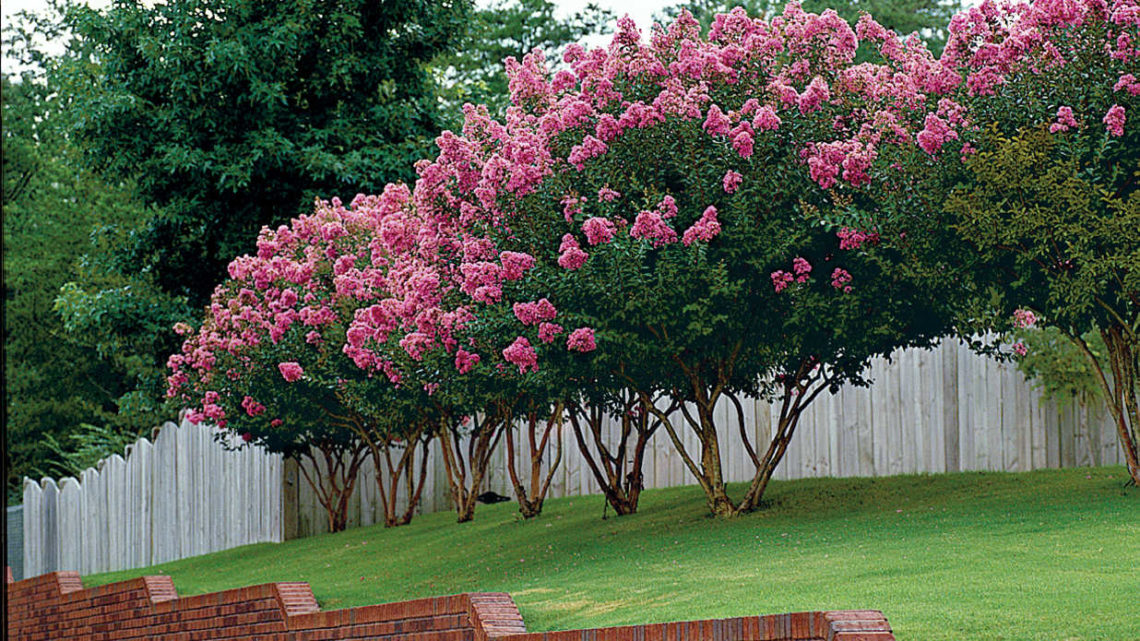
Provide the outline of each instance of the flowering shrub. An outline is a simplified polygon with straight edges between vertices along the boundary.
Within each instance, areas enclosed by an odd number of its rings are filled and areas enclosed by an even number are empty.
[[[1108,402],[1133,481],[1140,482],[1140,404],[1137,358],[1140,348],[1140,200],[1136,187],[1140,162],[1140,84],[1140,6],[1133,0],[1038,1],[1008,6],[987,2],[954,18],[944,61],[964,79],[955,96],[965,109],[961,135],[972,147],[964,162],[945,162],[941,172],[967,187],[952,190],[946,207],[960,238],[946,242],[965,242],[982,262],[1002,298],[995,323],[1000,328],[1008,327],[1011,310],[1014,325],[1023,329],[1041,319],[1048,336],[1064,335],[1085,358],[1085,365]],[[1044,353],[1030,356],[1024,342],[1017,350],[1023,362],[1046,363]],[[1104,346],[1103,358],[1087,336],[1094,331]]]
[[[370,454],[376,464],[378,488],[387,526],[407,523],[412,517],[423,484],[425,447],[434,434],[429,422],[390,392],[390,385],[377,386],[372,379],[377,372],[396,374],[390,364],[375,362],[357,346],[362,341],[354,320],[371,312],[381,296],[396,288],[387,286],[389,251],[404,242],[397,229],[411,194],[393,186],[379,197],[358,197],[347,209],[338,201],[319,203],[315,211],[275,230],[263,229],[258,239],[256,254],[239,257],[229,265],[230,278],[216,289],[202,326],[194,332],[187,325],[179,329],[188,335],[181,352],[170,357],[169,395],[198,407],[190,413],[192,420],[208,419],[272,450],[298,457],[312,457],[314,470],[325,470],[318,480],[306,475],[329,512],[331,529],[343,529],[347,502],[365,454]],[[409,503],[401,513],[396,506],[397,484],[410,483]]]
[[[808,14],[793,3],[769,22],[737,12],[717,17],[707,40],[688,14],[644,43],[630,20],[622,21],[610,47],[591,51],[571,46],[565,57],[570,69],[550,74],[539,55],[507,61],[513,100],[504,123],[493,121],[483,109],[468,107],[463,133],[441,135],[439,158],[421,165],[414,201],[421,212],[451,220],[463,232],[464,274],[477,281],[461,289],[482,325],[499,322],[498,351],[523,377],[553,371],[575,384],[563,401],[573,411],[582,395],[629,408],[627,393],[680,443],[675,421],[655,405],[659,393],[671,404],[696,403],[697,414],[688,421],[703,443],[699,455],[681,454],[708,494],[710,510],[723,516],[755,507],[802,411],[822,391],[847,380],[858,382],[867,359],[906,344],[921,344],[946,330],[929,291],[920,291],[893,268],[894,256],[873,246],[874,231],[855,232],[809,223],[830,211],[891,194],[890,161],[910,151],[925,93],[951,80],[916,39],[903,44],[869,20],[862,23],[868,39],[886,52],[878,64],[854,64],[861,38],[835,13]],[[758,456],[746,441],[758,473],[744,499],[734,502],[725,494],[712,409],[721,397],[762,390],[785,403],[778,433],[767,453]],[[534,262],[517,280],[495,279],[496,270],[478,264],[506,251],[527,254]],[[539,317],[535,301],[550,303],[566,342],[554,341],[553,317]],[[515,301],[509,317],[493,308]]]

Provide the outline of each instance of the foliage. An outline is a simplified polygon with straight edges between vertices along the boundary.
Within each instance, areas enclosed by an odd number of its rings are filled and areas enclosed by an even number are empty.
[[[408,528],[361,527],[341,534],[245,547],[138,570],[84,577],[85,586],[154,574],[169,574],[180,594],[187,595],[277,581],[307,580],[324,610],[474,591],[508,592],[523,611],[528,630],[541,631],[829,609],[883,607],[898,638],[928,641],[1003,638],[1031,641],[1131,639],[1140,634],[1140,620],[1122,614],[1133,610],[1140,577],[1128,560],[1140,556],[1140,539],[1135,536],[1138,489],[1121,490],[1124,468],[1108,467],[1009,473],[971,473],[846,479],[826,478],[773,482],[768,498],[772,508],[731,521],[711,522],[705,515],[704,494],[695,486],[645,491],[639,514],[601,521],[602,497],[574,496],[549,501],[543,522],[520,520],[510,504],[487,506],[476,523],[449,528],[447,514],[425,514]],[[899,576],[937,576],[939,581],[900,581]]]
[[[871,14],[879,24],[903,36],[916,32],[935,55],[940,54],[947,40],[949,20],[961,9],[961,0],[850,0],[838,3],[833,0],[806,0],[800,4],[805,11],[819,13],[831,8],[854,27],[863,13]],[[666,7],[658,18],[662,23],[670,22],[680,15],[681,11],[689,11],[705,30],[711,25],[716,14],[727,13],[736,6],[742,6],[751,17],[768,17],[780,13],[784,4],[778,0],[691,0]]]
[[[76,430],[71,431],[67,436],[68,443],[61,443],[49,434],[45,436],[46,445],[54,455],[52,460],[44,471],[46,475],[57,478],[70,476],[78,479],[87,468],[97,468],[103,460],[114,454],[125,456],[126,448],[138,441],[139,435],[112,429],[107,427],[81,423]]]
[[[58,129],[58,88],[36,73],[27,70],[21,78],[3,76],[3,226],[5,305],[4,323],[6,447],[5,451],[6,487],[9,499],[19,501],[21,477],[46,474],[62,463],[60,451],[70,455],[75,442],[66,437],[80,423],[98,421],[106,429],[131,436],[157,422],[153,405],[131,393],[139,372],[119,359],[102,360],[96,350],[70,332],[52,308],[61,286],[77,278],[83,269],[75,257],[91,249],[95,227],[126,225],[146,211],[132,196],[130,184],[106,184],[90,172],[75,169],[78,153]],[[49,447],[48,437],[63,445],[55,450]]]
[[[1103,400],[1103,391],[1087,357],[1064,333],[1053,327],[1016,329],[1013,336],[1024,349],[1025,353],[1016,359],[1018,368],[1042,393],[1042,402],[1050,400],[1062,405],[1074,402],[1087,405]],[[1081,337],[1104,368],[1105,347],[1098,333],[1090,330]]]
[[[438,77],[445,128],[456,129],[462,126],[462,104],[467,103],[487,105],[492,113],[499,114],[505,109],[509,94],[502,60],[511,57],[520,58],[536,49],[540,49],[557,60],[566,46],[592,35],[606,32],[613,17],[611,12],[592,3],[562,19],[557,16],[557,5],[549,0],[497,0],[484,6],[475,7],[470,17],[465,35],[453,49],[436,57],[431,64]]]

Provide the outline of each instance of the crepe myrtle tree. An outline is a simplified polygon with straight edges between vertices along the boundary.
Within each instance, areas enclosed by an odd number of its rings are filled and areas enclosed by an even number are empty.
[[[395,388],[422,391],[421,407],[434,423],[459,522],[471,520],[491,456],[501,440],[507,442],[510,478],[523,516],[529,518],[539,515],[561,457],[561,410],[566,384],[556,371],[538,372],[536,346],[565,340],[569,332],[553,322],[559,313],[546,300],[510,302],[511,284],[533,265],[533,257],[519,252],[497,253],[488,239],[472,237],[451,219],[415,214],[403,219],[401,232],[416,240],[391,266],[390,279],[397,273],[407,285],[401,299],[388,299],[358,315],[348,341],[360,350],[359,360],[366,368],[379,365]],[[530,470],[520,474],[519,459],[523,458]],[[525,458],[516,456],[517,447],[526,445]],[[526,442],[516,442],[516,428]]]
[[[348,334],[352,323],[360,311],[387,294],[386,275],[389,248],[379,240],[385,220],[398,216],[410,197],[408,189],[393,185],[380,196],[358,196],[349,208],[337,201],[317,203],[316,210],[274,230],[264,229],[258,239],[258,254],[239,257],[229,265],[230,278],[216,289],[202,326],[194,332],[185,324],[178,329],[189,335],[180,353],[170,356],[169,396],[193,404],[192,420],[209,420],[273,451],[312,460],[317,471],[316,451],[325,459],[324,473],[319,479],[305,474],[329,516],[331,530],[344,529],[348,501],[362,462],[371,455],[386,526],[400,525],[411,521],[426,477],[427,446],[433,434],[406,395],[392,395],[389,383],[358,367]],[[403,487],[406,503],[401,511],[396,496]]]
[[[1140,125],[1140,6],[1133,0],[1079,0],[1071,2],[1037,1],[1007,6],[986,2],[956,16],[950,24],[950,38],[941,62],[959,78],[942,100],[961,106],[957,122],[941,122],[937,114],[926,115],[928,137],[919,139],[926,165],[935,168],[928,192],[946,201],[936,217],[918,210],[889,212],[888,224],[918,227],[935,218],[938,226],[926,225],[922,235],[931,239],[934,254],[944,254],[946,246],[964,247],[991,285],[986,300],[992,314],[973,318],[985,329],[1005,330],[1024,325],[1029,312],[1037,324],[1062,333],[1081,353],[1101,389],[1115,424],[1132,482],[1140,482],[1140,389],[1138,360],[1140,338]],[[1101,359],[1086,337],[1090,331],[1097,333],[1105,349]]]
[[[467,184],[459,180],[451,193],[472,212],[482,211],[500,247],[515,247],[537,258],[526,280],[568,315],[588,319],[597,350],[625,349],[636,358],[617,369],[644,409],[660,422],[705,492],[710,512],[723,517],[756,508],[803,412],[819,394],[847,382],[861,384],[868,359],[903,347],[928,344],[951,329],[942,302],[950,282],[910,280],[898,253],[876,245],[883,230],[836,228],[824,223],[834,211],[871,206],[885,198],[905,198],[890,164],[892,146],[912,146],[923,123],[913,115],[942,84],[953,80],[914,37],[904,42],[869,20],[859,29],[883,51],[877,64],[853,64],[861,39],[835,13],[808,14],[793,3],[769,23],[735,11],[717,18],[706,40],[688,15],[644,42],[630,21],[623,21],[607,49],[567,51],[568,71],[549,74],[538,56],[509,62],[513,106],[502,126],[472,117],[456,145],[483,157]],[[781,408],[770,442],[754,447],[743,429],[741,444],[756,468],[744,496],[734,500],[725,489],[721,450],[713,409],[723,400],[735,406],[738,426],[744,422],[741,394],[762,393]],[[664,410],[652,396],[657,389],[682,410],[680,418]],[[699,452],[684,450],[680,433],[688,428],[698,437]]]

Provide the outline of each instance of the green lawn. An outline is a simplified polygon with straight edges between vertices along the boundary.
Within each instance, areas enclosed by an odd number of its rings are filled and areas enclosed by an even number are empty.
[[[1124,468],[1110,467],[1015,474],[980,473],[864,479],[816,479],[772,484],[766,510],[728,522],[706,518],[701,491],[693,487],[645,492],[640,515],[601,520],[603,500],[597,496],[550,500],[542,517],[527,523],[517,518],[514,503],[479,507],[475,522],[458,526],[448,513],[427,515],[402,528],[371,527],[279,544],[260,544],[139,570],[86,577],[89,586],[144,574],[169,573],[181,595],[187,595],[270,581],[306,580],[325,609],[468,591],[506,591],[515,598],[531,631],[825,609],[871,608],[884,610],[902,641],[978,639],[1091,640],[1140,640],[1140,490],[1124,487]]]

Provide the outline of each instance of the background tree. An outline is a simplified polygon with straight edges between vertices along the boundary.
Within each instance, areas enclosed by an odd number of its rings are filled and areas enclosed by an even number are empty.
[[[139,226],[124,230],[89,263],[99,272],[81,280],[61,300],[61,311],[77,332],[102,326],[104,352],[127,352],[160,366],[169,345],[149,347],[152,326],[129,322],[136,307],[159,319],[183,315],[182,300],[192,308],[203,306],[231,257],[248,252],[260,226],[279,223],[309,208],[314,198],[379,191],[387,182],[411,177],[411,168],[440,124],[434,87],[425,63],[454,44],[470,9],[465,1],[430,3],[408,0],[379,3],[358,0],[267,3],[244,0],[204,0],[168,3],[120,2],[104,10],[67,5],[62,25],[74,35],[67,54],[51,62],[50,71],[69,100],[62,107],[89,164],[111,180],[132,179],[143,202],[153,207]],[[130,302],[101,285],[99,273],[132,280],[141,273],[154,282],[155,296]]]
[[[592,35],[607,33],[614,17],[611,12],[592,3],[564,18],[557,16],[557,4],[549,0],[495,0],[473,10],[464,35],[453,49],[436,57],[431,65],[439,81],[445,127],[458,131],[463,120],[461,108],[464,103],[487,105],[491,112],[500,115],[507,105],[509,95],[503,61],[509,57],[521,58],[538,47],[553,61],[559,60],[564,47]]]
[[[3,224],[5,308],[4,321],[6,468],[5,484],[9,502],[20,502],[22,477],[57,473],[72,460],[88,461],[121,450],[121,441],[132,441],[143,431],[162,420],[151,413],[156,404],[133,393],[131,364],[103,356],[95,348],[74,340],[52,307],[62,285],[79,277],[85,268],[77,257],[95,248],[102,237],[98,230],[125,224],[144,215],[146,208],[134,199],[130,183],[106,183],[90,172],[77,169],[78,153],[59,129],[59,92],[33,67],[19,77],[3,76]],[[79,425],[98,423],[85,433]],[[110,287],[124,285],[123,280],[105,283]],[[7,32],[6,46],[16,34]],[[78,429],[79,441],[70,437]],[[107,438],[88,438],[93,433]]]

